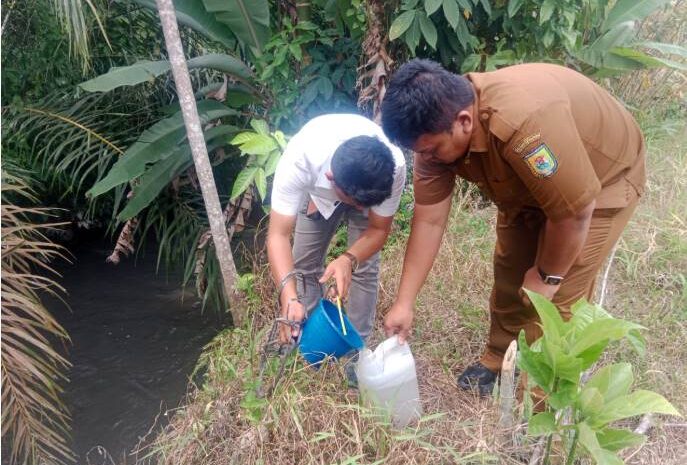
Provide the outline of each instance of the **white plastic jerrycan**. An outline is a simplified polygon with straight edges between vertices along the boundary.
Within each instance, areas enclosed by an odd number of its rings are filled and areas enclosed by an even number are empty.
[[[383,342],[373,351],[365,347],[360,353],[356,369],[360,391],[364,400],[387,411],[391,416],[393,425],[398,428],[402,428],[421,416],[421,407],[414,359],[408,344],[399,345],[398,336],[393,336]]]

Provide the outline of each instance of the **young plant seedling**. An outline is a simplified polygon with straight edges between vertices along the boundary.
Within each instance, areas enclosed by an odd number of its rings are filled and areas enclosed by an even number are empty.
[[[625,463],[616,453],[623,449],[643,443],[646,439],[644,435],[611,426],[613,422],[648,413],[681,415],[663,396],[651,391],[643,390],[631,391],[633,371],[630,363],[617,363],[600,368],[586,383],[582,384],[581,375],[595,364],[611,342],[626,339],[641,354],[644,350],[644,339],[639,335],[640,325],[613,317],[599,306],[580,299],[571,309],[572,318],[565,322],[556,307],[543,296],[526,291],[540,318],[543,336],[529,346],[523,330],[519,335],[518,345],[521,351],[518,361],[519,368],[527,374],[528,390],[538,386],[545,394],[545,411],[532,415],[528,425],[528,434],[532,436],[547,436],[544,464],[550,463],[552,438],[559,436],[563,439],[567,465],[572,465],[580,449],[600,465],[617,465]]]

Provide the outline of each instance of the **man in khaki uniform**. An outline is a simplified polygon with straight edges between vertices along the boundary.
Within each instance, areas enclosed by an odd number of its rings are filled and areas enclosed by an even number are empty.
[[[414,303],[437,254],[448,217],[456,175],[475,183],[498,207],[497,238],[494,254],[494,283],[489,304],[491,320],[489,338],[480,361],[468,367],[457,379],[461,388],[478,388],[481,394],[490,394],[506,348],[523,328],[530,343],[539,336],[538,317],[522,292],[523,287],[550,298],[568,319],[570,305],[582,297],[592,298],[596,275],[631,216],[645,185],[645,148],[642,133],[630,113],[606,91],[586,77],[570,69],[550,64],[527,64],[508,67],[492,72],[455,75],[430,60],[413,60],[401,67],[392,78],[382,105],[383,129],[390,139],[414,151],[415,208],[398,295],[385,318],[385,331],[407,337],[412,324]]]

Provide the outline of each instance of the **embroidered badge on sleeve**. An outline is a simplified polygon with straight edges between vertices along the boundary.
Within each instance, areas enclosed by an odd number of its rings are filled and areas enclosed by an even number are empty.
[[[558,161],[546,144],[541,144],[526,155],[523,158],[534,175],[539,178],[544,178],[549,177],[557,171],[558,167]]]

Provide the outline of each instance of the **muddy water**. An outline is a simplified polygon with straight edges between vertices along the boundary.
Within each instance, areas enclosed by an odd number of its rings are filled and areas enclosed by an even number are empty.
[[[202,349],[227,323],[211,311],[202,312],[192,292],[181,292],[181,272],[155,273],[156,257],[153,249],[140,258],[123,260],[117,267],[103,262],[110,251],[110,246],[102,241],[90,241],[72,249],[74,264],[60,267],[63,277],[60,281],[68,293],[67,301],[71,311],[56,301],[48,305],[71,336],[72,342],[67,352],[73,366],[65,396],[73,418],[73,445],[79,464],[134,463],[130,452],[149,431],[156,432],[166,421],[165,411],[178,406],[185,394],[188,381]]]

